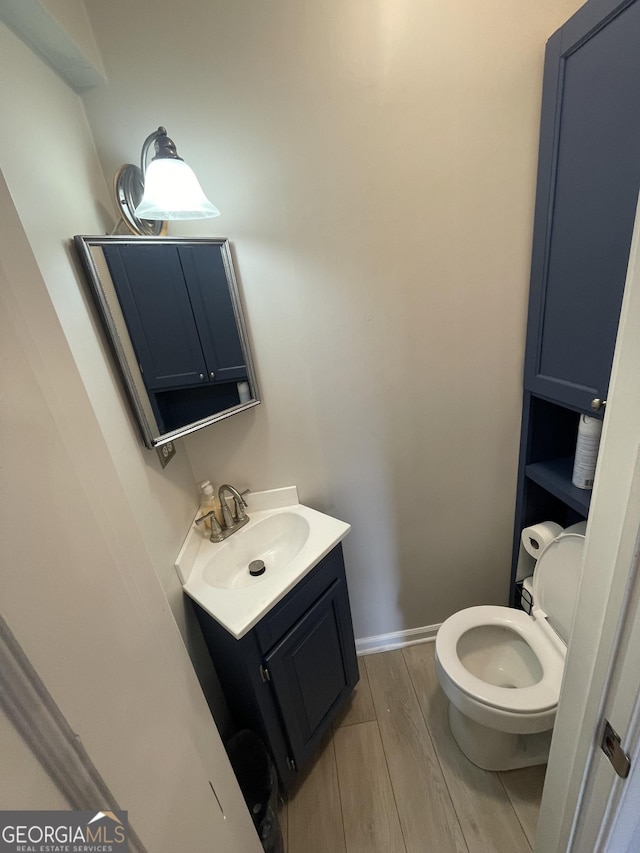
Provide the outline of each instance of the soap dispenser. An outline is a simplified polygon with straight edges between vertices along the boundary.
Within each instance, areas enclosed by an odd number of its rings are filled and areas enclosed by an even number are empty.
[[[198,484],[201,492],[200,505],[200,513],[202,517],[211,511],[216,512],[216,519],[219,514],[219,503],[217,499],[215,489],[208,479]],[[211,520],[207,519],[204,523],[207,530],[211,531]]]

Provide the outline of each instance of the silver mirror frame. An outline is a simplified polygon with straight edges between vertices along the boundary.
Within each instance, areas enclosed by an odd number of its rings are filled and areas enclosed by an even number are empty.
[[[148,237],[128,235],[94,236],[76,235],[74,242],[102,320],[108,334],[109,342],[118,364],[132,408],[138,422],[144,444],[149,449],[156,448],[241,412],[254,407],[261,402],[241,300],[234,269],[229,239]],[[132,357],[133,349],[116,294],[105,264],[101,264],[91,249],[116,244],[155,244],[160,243],[184,246],[199,244],[211,244],[219,247],[225,271],[235,318],[245,361],[251,394],[249,400],[169,432],[161,433],[155,419],[136,359]]]

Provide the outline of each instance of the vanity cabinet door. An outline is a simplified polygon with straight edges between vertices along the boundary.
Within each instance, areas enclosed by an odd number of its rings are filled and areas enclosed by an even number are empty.
[[[351,692],[358,679],[357,665],[347,590],[344,581],[336,580],[300,620],[266,657],[272,689],[276,697],[297,768],[304,763],[331,722],[333,713]]]

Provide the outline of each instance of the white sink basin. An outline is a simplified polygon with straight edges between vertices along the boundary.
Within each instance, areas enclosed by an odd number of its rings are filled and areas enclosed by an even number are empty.
[[[221,543],[211,543],[203,530],[193,524],[175,563],[186,593],[239,640],[313,568],[350,531],[350,525],[298,503],[296,487],[281,489],[247,495],[250,522]],[[257,559],[265,563],[265,573],[255,577],[249,573],[249,564]]]
[[[270,514],[243,528],[222,543],[211,556],[202,570],[202,578],[205,584],[221,589],[233,589],[257,584],[266,580],[284,569],[302,549],[308,540],[310,532],[310,526],[308,520],[298,513],[282,511],[274,514]],[[263,561],[265,566],[264,575],[252,576],[249,571],[250,562],[258,560]]]

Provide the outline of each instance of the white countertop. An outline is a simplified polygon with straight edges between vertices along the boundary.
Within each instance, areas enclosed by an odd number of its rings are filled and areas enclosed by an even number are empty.
[[[249,523],[221,543],[210,543],[207,532],[193,523],[175,563],[184,591],[236,638],[241,638],[345,537],[351,525],[299,503],[296,486],[247,494]],[[308,535],[298,551],[289,559],[284,560],[276,570],[269,570],[269,560],[265,558],[266,572],[261,577],[243,579],[243,583],[225,588],[212,585],[207,579],[212,577],[211,565],[234,565],[238,557],[246,559],[262,558],[260,553],[245,557],[247,543],[257,542],[258,524],[279,514],[296,515],[308,525]]]

